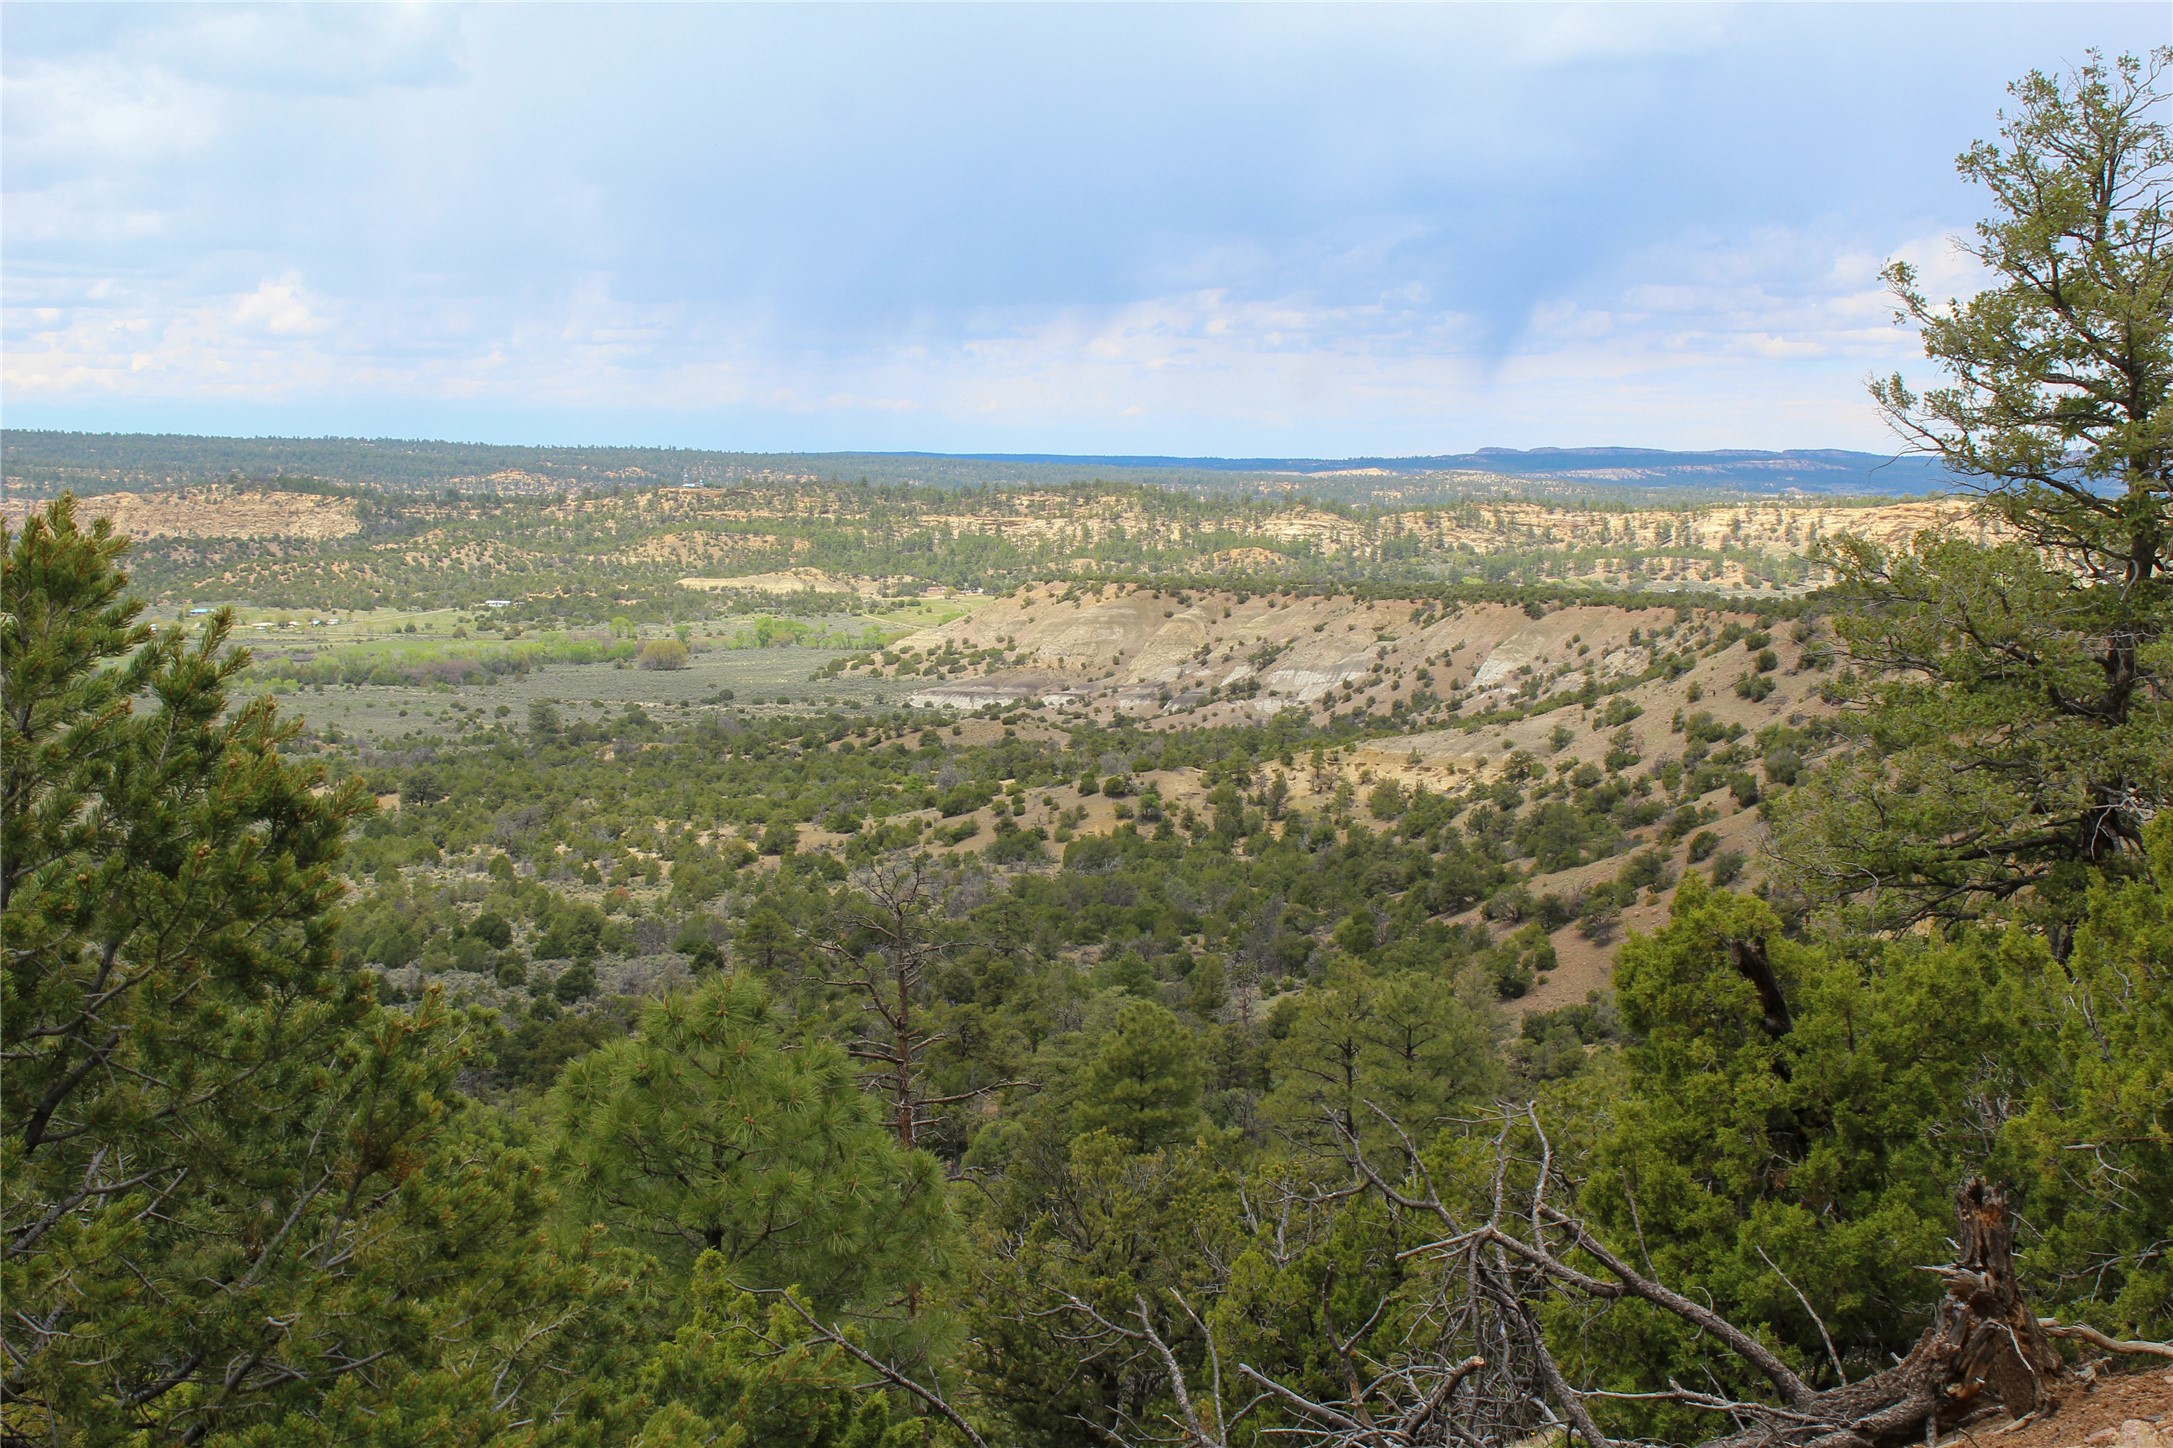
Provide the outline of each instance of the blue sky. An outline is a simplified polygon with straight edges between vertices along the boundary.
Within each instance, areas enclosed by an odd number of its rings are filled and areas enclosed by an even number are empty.
[[[5,6],[0,144],[0,400],[8,426],[671,444],[767,450],[900,449],[1334,456],[1458,451],[1484,445],[1887,446],[1861,382],[1914,356],[1876,283],[1882,258],[1908,256],[1951,293],[1976,284],[1946,242],[1981,213],[1951,159],[1994,125],[2006,82],[2026,71],[2168,40],[2167,7],[2139,5],[1245,6]]]

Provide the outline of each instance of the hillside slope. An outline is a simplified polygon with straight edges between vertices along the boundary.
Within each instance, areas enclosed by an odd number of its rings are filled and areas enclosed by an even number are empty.
[[[996,600],[973,614],[905,640],[873,661],[878,671],[931,680],[911,697],[922,707],[1005,707],[1021,733],[1080,716],[1171,730],[1257,722],[1295,708],[1321,724],[1334,715],[1389,728],[1282,771],[1290,809],[1319,813],[1371,798],[1383,787],[1473,801],[1500,787],[1566,784],[1582,792],[1608,779],[1657,790],[1669,807],[1567,868],[1525,859],[1527,898],[1568,902],[1548,932],[1555,964],[1506,1009],[1517,1015],[1578,1004],[1610,984],[1615,950],[1624,931],[1653,929],[1665,920],[1677,880],[1709,861],[1756,884],[1764,835],[1754,785],[1786,783],[1794,760],[1823,746],[1835,707],[1822,694],[1832,647],[1815,624],[1768,630],[1751,614],[1696,607],[1559,606],[1537,617],[1510,605],[1449,606],[1290,595],[1042,585]],[[1031,827],[1069,816],[1078,835],[1111,833],[1125,816],[1113,802],[1059,787],[1024,819]],[[1176,810],[1211,810],[1206,771],[1157,770],[1134,781]],[[1618,880],[1632,854],[1644,856],[1653,879],[1597,925],[1574,917],[1585,898]],[[1527,914],[1469,911],[1453,919],[1504,939],[1529,923]],[[1702,761],[1715,761],[1691,788],[1680,787]]]
[[[1314,716],[1369,714],[1419,723],[1504,710],[1568,691],[1606,689],[1654,671],[1730,624],[1749,630],[1753,616],[1681,606],[1564,605],[1533,613],[1507,604],[1447,604],[1274,592],[1171,591],[1139,585],[1074,586],[1052,583],[1029,586],[938,628],[907,637],[869,666],[894,677],[929,680],[911,697],[928,708],[1022,703],[1195,724],[1219,724],[1269,718],[1294,707]]]

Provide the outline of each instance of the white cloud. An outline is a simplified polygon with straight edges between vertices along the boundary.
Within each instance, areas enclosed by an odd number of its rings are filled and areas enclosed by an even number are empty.
[[[1597,60],[1621,60],[1696,53],[1717,46],[1728,34],[1728,16],[1725,7],[1714,5],[1679,5],[1662,7],[1630,4],[1584,4],[1564,6],[1535,6],[1511,12],[1514,40],[1510,53],[1515,60],[1541,67],[1565,66]]]
[[[976,444],[976,428],[1038,446],[1136,439],[1147,448],[1423,450],[1491,441],[1877,441],[1859,380],[1916,357],[1876,276],[1886,254],[1911,258],[1935,298],[1972,290],[1973,274],[1932,225],[1966,205],[1946,159],[2042,37],[2071,31],[2075,12],[1945,7],[1903,13],[1717,6],[872,10],[844,29],[808,8],[295,6],[10,11],[6,54],[3,373],[21,417],[98,398],[112,425],[196,398],[441,420],[465,406],[783,418],[773,437],[838,438],[860,418],[901,445]],[[1867,83],[1866,44],[1932,57],[1904,88]]]
[[[274,93],[352,94],[386,86],[433,85],[455,80],[463,73],[460,13],[451,7],[411,3],[221,7],[184,7],[152,12],[152,22],[123,41],[126,50],[178,73],[231,88]]]
[[[1632,366],[1656,353],[1748,356],[1771,359],[1829,358],[1889,367],[1919,354],[1915,336],[1893,324],[1894,303],[1880,276],[1882,257],[1854,242],[1814,231],[1768,228],[1738,239],[1688,238],[1629,259],[1613,287],[1590,298],[1552,297],[1534,308],[1526,328],[1526,347],[1545,353],[1603,340]],[[1912,238],[1893,247],[1893,255],[1912,260],[1936,259],[1928,275],[1966,295],[1984,285],[1986,276],[1939,238]]]
[[[109,54],[34,61],[6,68],[5,119],[10,171],[40,177],[52,172],[130,171],[167,162],[204,149],[218,136],[226,105],[217,90],[183,79],[158,65]]]
[[[236,327],[245,331],[260,331],[274,337],[299,337],[319,335],[331,328],[332,321],[320,313],[306,295],[298,276],[289,273],[279,278],[266,280],[254,291],[242,297],[232,311],[231,318]]]
[[[199,301],[108,280],[82,284],[51,278],[5,314],[5,385],[20,398],[59,401],[102,393],[183,399],[199,394],[274,403],[362,396],[444,403],[689,413],[748,408],[804,418],[918,418],[921,426],[1069,436],[1137,435],[1149,446],[1178,445],[1158,428],[1271,442],[1282,431],[1346,439],[1347,451],[1426,451],[1487,441],[1613,440],[1698,445],[1880,442],[1860,379],[1916,355],[1914,338],[1891,324],[1874,251],[1811,233],[1767,229],[1734,239],[1693,236],[1638,256],[1612,282],[1541,300],[1504,356],[1479,318],[1431,306],[1424,291],[1396,282],[1371,299],[1336,304],[1205,287],[1108,306],[990,310],[859,344],[806,345],[766,319],[688,302],[632,302],[606,274],[584,275],[553,299],[477,297],[398,302],[322,296],[291,271],[221,298]],[[1896,249],[1930,258],[1943,244],[1926,237]]]

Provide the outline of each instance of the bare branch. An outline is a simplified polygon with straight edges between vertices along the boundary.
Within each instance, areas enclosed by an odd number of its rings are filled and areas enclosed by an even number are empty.
[[[2062,1325],[2052,1318],[2038,1318],[2038,1325],[2048,1336],[2083,1340],[2106,1351],[2135,1355],[2152,1355],[2173,1359],[2173,1343],[2138,1340],[2117,1340],[2090,1326],[2081,1324]]]
[[[835,1328],[818,1320],[789,1292],[778,1294],[815,1335],[816,1340],[835,1346],[894,1386],[916,1397],[960,1432],[974,1448],[988,1448],[986,1441],[949,1402],[940,1391],[923,1386],[886,1362],[856,1345]]]

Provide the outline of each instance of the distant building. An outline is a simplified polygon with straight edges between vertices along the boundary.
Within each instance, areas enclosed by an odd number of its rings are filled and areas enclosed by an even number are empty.
[[[502,608],[511,606],[513,601],[509,599],[485,599],[485,606],[491,608]]]

